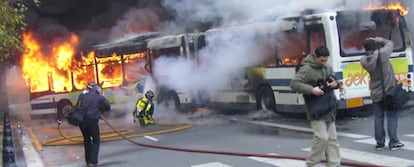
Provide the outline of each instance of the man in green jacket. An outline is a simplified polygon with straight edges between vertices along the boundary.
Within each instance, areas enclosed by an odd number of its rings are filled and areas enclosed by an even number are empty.
[[[321,96],[325,93],[321,87],[317,86],[319,80],[325,81],[324,85],[329,89],[336,89],[340,87],[340,83],[332,76],[333,72],[332,68],[326,64],[329,57],[329,51],[325,46],[321,46],[315,49],[315,54],[311,54],[306,57],[302,66],[298,71],[292,80],[290,85],[292,89],[305,95]],[[337,139],[337,135],[335,123],[336,111],[336,107],[333,107],[330,112],[318,118],[312,117],[309,111],[306,111],[307,117],[313,130],[313,142],[309,156],[307,158],[307,166],[314,166],[320,162],[325,157],[327,167],[333,167],[340,166],[340,156],[339,143]]]

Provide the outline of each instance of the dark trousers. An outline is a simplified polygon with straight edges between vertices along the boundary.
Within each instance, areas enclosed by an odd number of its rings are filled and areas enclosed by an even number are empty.
[[[85,156],[85,160],[87,164],[91,163],[94,164],[98,162],[98,156],[100,144],[100,137],[99,120],[97,119],[86,118],[84,124],[80,126],[80,129],[82,133],[84,141]]]

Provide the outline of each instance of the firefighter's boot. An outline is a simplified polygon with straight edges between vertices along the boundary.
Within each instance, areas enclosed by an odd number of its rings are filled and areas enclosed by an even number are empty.
[[[138,118],[137,117],[137,112],[135,110],[132,114],[134,124]]]
[[[154,123],[155,125],[155,122],[152,117],[152,115],[147,115],[147,124],[153,125]]]
[[[141,126],[145,126],[146,124],[146,119],[144,117],[140,116],[138,116],[138,121]]]

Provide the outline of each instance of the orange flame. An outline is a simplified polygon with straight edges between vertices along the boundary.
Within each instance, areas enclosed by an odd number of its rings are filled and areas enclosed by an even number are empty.
[[[23,34],[23,42],[26,49],[21,61],[23,74],[26,84],[30,86],[30,92],[37,92],[51,91],[56,92],[65,92],[83,89],[88,82],[92,81],[99,82],[103,88],[122,85],[122,72],[120,56],[113,55],[112,57],[102,58],[95,57],[95,53],[91,52],[84,56],[82,54],[82,60],[76,60],[75,55],[77,54],[76,47],[79,41],[77,36],[75,34],[71,34],[69,38],[63,42],[55,42],[47,46],[43,46],[33,37],[32,33],[28,32]]]
[[[78,43],[78,39],[76,35],[72,34],[69,40],[61,43],[55,43],[51,45],[51,52],[44,53],[41,45],[33,38],[31,33],[23,33],[23,42],[27,51],[23,55],[22,64],[23,76],[25,79],[27,84],[32,86],[30,92],[44,91],[51,90],[56,92],[60,92],[69,90],[73,90],[70,80],[69,82],[70,74],[69,70],[73,59],[74,47]]]
[[[409,10],[409,8],[407,7],[402,6],[400,2],[396,3],[389,4],[388,6],[376,6],[370,5],[367,7],[363,9],[370,10],[382,10],[380,9],[385,10],[399,10],[401,16],[404,16],[408,14]]]

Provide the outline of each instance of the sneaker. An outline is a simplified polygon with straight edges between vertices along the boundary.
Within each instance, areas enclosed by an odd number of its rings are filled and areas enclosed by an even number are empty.
[[[376,145],[375,148],[377,151],[381,151],[385,149],[385,146],[383,145]]]
[[[102,164],[96,163],[88,163],[88,167],[96,167],[101,165]]]
[[[390,150],[395,151],[393,150],[397,150],[405,146],[403,145],[405,144],[399,143],[396,144],[392,146],[390,146]]]

